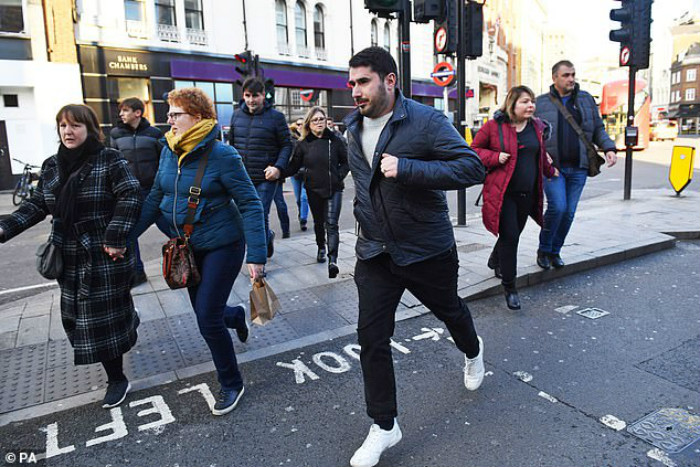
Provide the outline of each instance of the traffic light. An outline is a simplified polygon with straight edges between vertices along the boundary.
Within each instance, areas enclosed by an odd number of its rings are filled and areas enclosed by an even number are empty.
[[[404,0],[365,0],[365,9],[367,9],[373,13],[386,13],[399,12],[403,11],[404,7]]]
[[[235,59],[241,66],[236,65],[235,70],[244,78],[255,75],[254,57],[251,51],[245,51],[241,53],[233,55]]]
[[[264,80],[264,85],[265,101],[273,105],[274,105],[275,101],[275,93],[274,80],[270,78]]]
[[[457,2],[453,0],[448,0],[445,2],[444,13],[442,17],[435,20],[434,37],[434,54],[445,54],[449,55],[457,52],[458,36],[458,19]]]
[[[630,66],[640,69],[649,68],[650,41],[651,9],[652,0],[620,0],[621,8],[610,10],[610,19],[620,22],[620,29],[610,31],[609,40],[621,43],[620,56],[620,66]]]
[[[466,3],[464,19],[463,38],[465,45],[465,58],[474,59],[483,55],[483,4],[470,1]]]
[[[436,20],[444,16],[445,0],[414,0],[414,12],[413,21],[417,23],[427,23],[431,20]],[[452,1],[454,0],[447,0]]]

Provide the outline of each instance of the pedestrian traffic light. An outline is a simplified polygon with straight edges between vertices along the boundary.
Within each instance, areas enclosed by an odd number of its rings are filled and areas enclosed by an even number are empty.
[[[443,11],[445,15],[435,20],[434,37],[434,55],[443,54],[450,55],[457,52],[458,36],[458,19],[457,2],[453,0],[447,0]]]
[[[651,9],[652,0],[619,0],[621,4],[620,8],[611,10],[610,15],[611,20],[620,22],[620,29],[610,31],[609,40],[621,43],[620,54],[620,66],[631,66],[637,69],[649,68],[650,41]]]
[[[414,10],[413,21],[417,23],[427,23],[431,20],[438,20],[444,16],[445,0],[414,0]],[[447,0],[452,1],[454,0]]]
[[[264,83],[265,101],[274,106],[275,100],[275,87],[274,80],[270,78],[265,79]]]
[[[241,66],[236,65],[235,69],[244,79],[249,76],[255,76],[255,59],[251,51],[245,51],[241,53],[233,55],[235,59]]]
[[[465,44],[465,58],[474,59],[483,55],[483,3],[470,1],[466,3],[465,9],[463,33],[463,40]]]
[[[365,9],[367,9],[373,13],[384,13],[399,12],[403,11],[404,7],[404,0],[365,0]]]

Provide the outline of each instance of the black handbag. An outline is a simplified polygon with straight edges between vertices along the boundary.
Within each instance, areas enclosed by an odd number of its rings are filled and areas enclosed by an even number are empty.
[[[63,261],[61,249],[57,246],[49,241],[39,246],[36,253],[36,264],[37,270],[42,277],[52,280],[60,278],[63,272]]]

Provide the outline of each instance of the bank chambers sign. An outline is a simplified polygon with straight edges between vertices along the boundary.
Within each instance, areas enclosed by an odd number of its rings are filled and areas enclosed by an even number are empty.
[[[148,76],[151,74],[154,60],[147,54],[137,54],[132,52],[112,50],[105,50],[104,60],[105,58],[106,71],[108,75],[137,76]]]

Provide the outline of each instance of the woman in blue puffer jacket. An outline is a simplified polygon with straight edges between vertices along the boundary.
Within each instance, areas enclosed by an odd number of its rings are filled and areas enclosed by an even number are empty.
[[[134,234],[139,236],[161,215],[168,219],[171,237],[182,236],[190,187],[194,182],[201,156],[212,147],[201,184],[201,193],[193,223],[194,229],[189,239],[201,277],[199,285],[188,288],[191,303],[196,315],[200,331],[211,351],[221,388],[213,411],[213,415],[224,415],[235,408],[244,392],[243,380],[238,368],[232,341],[227,327],[235,329],[240,340],[245,343],[249,333],[244,306],[228,307],[226,302],[242,264],[247,244],[247,261],[251,279],[262,278],[266,255],[266,242],[262,204],[236,150],[214,139],[220,133],[212,100],[199,88],[185,88],[171,91],[168,96],[169,110],[167,119],[172,128],[165,136],[165,144],[153,186],[146,200]]]

